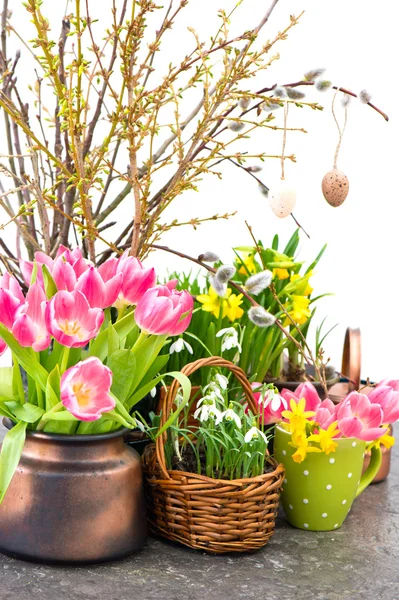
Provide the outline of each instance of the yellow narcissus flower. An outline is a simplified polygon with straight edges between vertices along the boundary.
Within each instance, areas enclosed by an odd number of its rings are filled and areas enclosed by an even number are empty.
[[[273,270],[273,274],[274,278],[276,275],[279,280],[284,280],[290,277],[288,270],[283,268],[274,268]]]
[[[240,306],[243,300],[243,295],[241,294],[237,295],[232,293],[231,287],[227,289],[226,294],[222,299],[216,292],[211,285],[207,294],[198,295],[196,299],[203,305],[201,309],[207,312],[211,312],[218,319],[222,308],[222,318],[227,316],[231,322],[232,322],[240,318],[244,314],[244,310]]]
[[[395,442],[395,438],[387,433],[384,434],[384,435],[379,438],[368,445],[368,449],[370,449],[374,447],[379,449],[381,445],[388,449],[392,447],[393,446]],[[384,425],[381,427],[385,427],[388,428],[388,425]]]
[[[309,279],[312,275],[312,271],[311,271],[306,275],[307,283],[307,284],[304,291],[302,295],[305,296],[310,296],[313,291],[313,289],[310,285],[309,283]],[[290,281],[293,282],[303,278],[301,275],[297,274],[293,274],[291,277]]]
[[[337,427],[338,421],[332,422],[326,430],[320,429],[318,434],[312,434],[307,440],[312,441],[319,443],[322,451],[323,452],[328,455],[330,453],[335,451],[338,445],[338,443],[332,439],[335,435],[339,433],[339,429]]]
[[[291,430],[293,433],[304,432],[305,426],[309,422],[309,418],[314,416],[316,414],[315,411],[305,411],[306,403],[305,398],[301,398],[297,404],[294,399],[290,399],[290,411],[286,410],[281,413],[282,417],[288,420],[291,426]]]
[[[305,323],[309,318],[311,316],[311,312],[309,308],[310,299],[304,296],[294,295],[292,297],[292,305],[291,310],[288,310],[288,314],[296,324],[300,325]],[[284,323],[285,326],[290,324],[290,320],[287,316]],[[286,310],[288,308],[286,304],[285,306]]]
[[[197,296],[196,298],[202,305],[203,303],[202,309],[203,311],[210,312],[217,318],[219,318],[220,310],[222,306],[223,299],[217,295],[216,291],[210,286],[207,294],[202,294]]]
[[[246,253],[242,259],[242,264],[238,271],[239,274],[248,275],[248,273],[253,274],[251,273],[256,273],[257,270],[255,261],[254,256],[254,254]]]
[[[314,446],[309,445],[310,438],[307,438],[305,431],[298,431],[292,433],[291,442],[288,442],[289,445],[296,448],[296,452],[292,456],[293,462],[301,463],[306,457],[307,453],[322,452],[321,449]]]
[[[244,310],[240,306],[243,300],[243,294],[236,295],[231,293],[231,289],[228,287],[225,298],[223,300],[223,316],[227,316],[231,322],[235,321],[235,320],[240,318],[244,314]]]

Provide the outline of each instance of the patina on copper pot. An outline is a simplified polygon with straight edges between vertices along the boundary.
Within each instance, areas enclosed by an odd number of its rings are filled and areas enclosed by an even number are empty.
[[[105,562],[123,557],[141,548],[147,536],[147,531],[140,459],[136,452],[123,443],[124,429],[116,432],[96,435],[65,435],[36,432],[28,432],[22,457],[0,508],[0,551],[20,558],[49,563],[84,564]],[[13,423],[5,421],[6,426],[10,427]]]

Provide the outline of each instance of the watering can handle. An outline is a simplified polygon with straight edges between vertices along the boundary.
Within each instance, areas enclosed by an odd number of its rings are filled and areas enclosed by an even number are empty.
[[[380,468],[382,460],[382,453],[380,448],[373,447],[371,450],[371,455],[370,462],[366,470],[363,474],[360,480],[356,494],[357,498],[373,480],[377,474]]]

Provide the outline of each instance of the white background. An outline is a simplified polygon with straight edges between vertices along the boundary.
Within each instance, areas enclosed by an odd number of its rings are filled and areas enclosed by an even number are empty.
[[[399,53],[396,25],[395,2],[363,0],[281,0],[260,37],[266,41],[287,25],[289,16],[306,10],[301,22],[278,48],[281,59],[262,75],[261,86],[300,80],[305,71],[318,66],[326,67],[328,79],[355,92],[365,88],[372,93],[372,101],[390,115],[389,123],[371,109],[355,101],[350,105],[347,131],[343,143],[338,165],[350,179],[350,195],[342,207],[333,210],[321,196],[321,178],[332,166],[337,134],[331,115],[331,94],[310,93],[309,100],[318,101],[326,107],[323,114],[306,109],[290,109],[289,126],[304,127],[309,134],[293,133],[288,135],[287,154],[296,153],[298,163],[286,165],[287,176],[295,182],[298,198],[295,215],[312,237],[308,240],[302,235],[301,259],[311,261],[326,241],[328,249],[312,280],[316,293],[333,291],[336,296],[322,300],[319,306],[319,319],[327,314],[330,326],[338,322],[339,326],[328,339],[325,350],[336,366],[340,366],[344,333],[347,326],[360,326],[362,333],[363,358],[362,375],[375,379],[399,377],[398,258],[398,149],[399,129],[397,60]],[[174,203],[166,217],[166,221],[237,211],[237,216],[226,222],[203,224],[197,230],[180,228],[166,235],[163,242],[194,256],[208,249],[218,251],[227,263],[231,260],[230,246],[250,244],[244,218],[252,224],[255,233],[267,246],[276,232],[285,242],[295,229],[292,219],[280,220],[272,214],[265,199],[249,176],[232,166],[225,166],[223,182],[214,177],[202,180],[199,193],[186,193]],[[191,48],[187,25],[194,26],[204,40],[215,32],[217,8],[230,8],[233,3],[226,0],[191,0],[182,20],[169,36],[158,65],[167,64]],[[239,10],[233,34],[256,25],[267,8],[268,1],[246,0]],[[281,132],[263,130],[253,139],[253,148],[273,154],[281,150]],[[20,0],[9,2],[14,13],[13,20],[24,39],[32,38],[32,27]],[[167,269],[192,267],[169,255],[158,252],[149,258],[161,274]],[[54,40],[58,37],[59,23],[64,13],[64,2],[44,0],[42,10],[55,23]],[[280,176],[278,161],[269,160],[260,176],[268,186]],[[95,3],[91,0],[93,16],[106,21],[111,0]],[[19,78],[23,85],[35,80],[27,58],[21,65]],[[130,204],[120,216],[120,223],[130,217]],[[12,245],[14,233],[7,229],[4,236]],[[7,152],[3,141],[0,152]],[[0,223],[5,219],[0,212]]]

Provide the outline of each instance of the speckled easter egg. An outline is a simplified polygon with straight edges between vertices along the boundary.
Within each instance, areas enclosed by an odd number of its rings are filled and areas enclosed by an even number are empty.
[[[270,190],[269,195],[269,202],[271,209],[276,216],[280,218],[284,218],[291,214],[296,204],[296,190],[292,183],[286,180],[281,180],[275,187]]]
[[[341,171],[335,168],[324,175],[322,182],[322,192],[326,200],[331,206],[336,207],[340,206],[345,200],[349,191],[349,181],[346,175]]]

